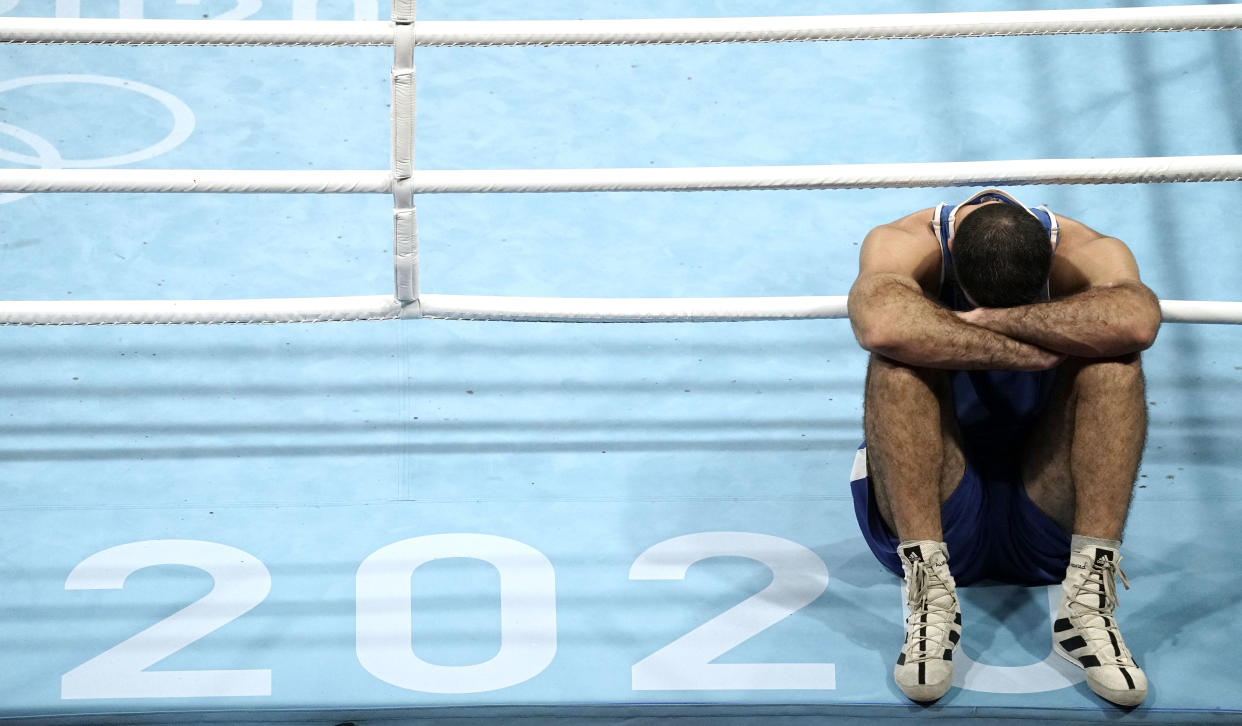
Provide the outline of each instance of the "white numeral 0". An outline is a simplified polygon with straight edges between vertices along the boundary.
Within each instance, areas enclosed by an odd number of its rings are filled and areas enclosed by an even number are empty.
[[[124,544],[97,553],[80,562],[70,573],[64,586],[68,590],[122,589],[128,576],[141,569],[161,565],[183,565],[207,571],[215,581],[212,589],[203,598],[62,675],[61,699],[270,696],[271,692],[271,670],[210,670],[148,671],[144,670],[227,624],[260,604],[271,590],[271,574],[259,560],[241,550],[218,543],[189,540],[156,540]]]
[[[999,666],[979,663],[970,658],[960,647],[954,656],[955,673],[953,685],[963,689],[990,693],[1025,694],[1058,690],[1086,680],[1084,670],[1068,662],[1053,650],[1050,642],[1048,655],[1041,662],[1020,666]],[[1051,585],[1046,588],[1050,620],[1055,621],[1062,589],[1060,585]],[[907,613],[903,594],[903,614]]]
[[[645,551],[631,566],[630,580],[684,580],[690,565],[705,559],[724,556],[743,557],[759,561],[772,569],[773,581],[763,590],[650,655],[632,667],[633,690],[726,690],[771,689],[827,690],[835,689],[835,665],[824,663],[714,664],[713,660],[816,600],[828,585],[828,568],[814,552],[799,544],[774,536],[741,532],[707,532],[682,536],[661,542]]]
[[[505,688],[531,679],[549,666],[557,650],[555,574],[551,562],[540,551],[515,540],[484,534],[442,534],[411,538],[381,548],[363,561],[357,572],[357,613],[356,650],[359,663],[374,676],[397,687],[423,692],[447,694],[477,693]],[[412,650],[411,579],[415,569],[433,560],[468,557],[486,562],[497,568],[500,576],[500,649],[489,661],[469,666],[447,666],[429,663],[418,657]]]

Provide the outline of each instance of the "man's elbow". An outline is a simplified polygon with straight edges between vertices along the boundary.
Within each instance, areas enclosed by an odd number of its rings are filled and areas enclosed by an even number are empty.
[[[864,308],[855,304],[855,300],[851,297],[850,304],[850,321],[853,332],[857,341],[861,347],[869,352],[886,355],[895,342],[895,338],[891,333],[892,325],[879,310]]]
[[[848,314],[855,337],[861,347],[869,352],[897,359],[910,347],[910,337],[909,318],[918,304],[912,305],[911,300],[922,300],[922,293],[914,282],[897,275],[881,274],[859,279],[851,289],[847,302]]]
[[[856,326],[854,332],[859,345],[868,352],[896,360],[903,360],[907,346],[900,336],[894,335],[888,330],[882,326],[872,326],[865,328]]]
[[[1162,316],[1158,299],[1152,291],[1141,283],[1129,283],[1119,287],[1128,298],[1123,304],[1127,312],[1113,325],[1114,344],[1115,350],[1109,352],[1121,355],[1143,351],[1151,347],[1155,342],[1162,320]]]
[[[1130,328],[1130,336],[1136,351],[1146,350],[1153,345],[1157,337],[1162,321],[1162,314],[1157,296],[1147,286],[1142,286],[1140,293],[1142,300],[1137,306],[1139,312],[1131,323]]]
[[[858,336],[858,342],[863,349],[871,353],[883,355],[891,357],[893,345],[890,339],[874,335]]]
[[[1148,349],[1155,343],[1161,323],[1161,316],[1157,305],[1154,314],[1150,313],[1135,321],[1130,327],[1130,339],[1132,347],[1136,352]]]

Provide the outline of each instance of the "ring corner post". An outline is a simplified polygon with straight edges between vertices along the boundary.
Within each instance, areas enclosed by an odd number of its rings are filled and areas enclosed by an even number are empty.
[[[394,24],[394,62],[391,72],[392,166],[394,205],[394,277],[396,298],[401,304],[416,307],[419,294],[417,228],[412,179],[414,160],[416,101],[416,78],[414,62],[416,0],[392,0],[392,20]]]

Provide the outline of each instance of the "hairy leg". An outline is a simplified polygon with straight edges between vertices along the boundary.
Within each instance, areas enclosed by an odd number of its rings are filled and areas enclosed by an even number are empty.
[[[1052,402],[1034,431],[1022,461],[1023,478],[1030,499],[1067,532],[1105,539],[1119,540],[1126,522],[1134,483],[1145,444],[1147,422],[1144,381],[1138,354],[1114,359],[1071,359],[1060,368]]]
[[[865,388],[864,419],[869,476],[882,518],[900,540],[944,540],[939,508],[960,482],[964,469],[964,462],[946,372],[908,366],[874,354],[870,360]]]

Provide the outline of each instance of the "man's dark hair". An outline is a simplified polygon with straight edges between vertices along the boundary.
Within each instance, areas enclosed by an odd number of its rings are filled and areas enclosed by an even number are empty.
[[[976,304],[983,307],[1002,308],[1032,303],[1039,299],[1048,279],[1053,255],[1049,235],[1041,223],[1025,209],[1007,202],[983,205],[964,218],[955,233],[952,251],[953,271],[959,285]]]

